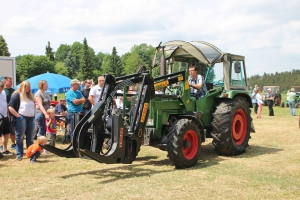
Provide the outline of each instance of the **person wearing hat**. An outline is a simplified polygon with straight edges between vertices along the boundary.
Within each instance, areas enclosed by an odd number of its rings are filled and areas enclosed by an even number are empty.
[[[266,99],[268,103],[269,115],[270,116],[274,116],[273,104],[274,102],[274,94],[272,93],[270,88],[267,89]]]
[[[80,81],[76,79],[74,79],[70,81],[71,86],[70,90],[66,93],[66,101],[68,109],[67,116],[67,121],[70,123],[69,132],[71,140],[71,142],[73,137],[74,123],[74,114],[82,112],[82,105],[85,101],[85,99],[80,91],[78,90],[80,86]]]
[[[292,89],[287,93],[287,97],[290,111],[290,114],[293,116],[297,115],[295,113],[296,109],[295,105],[296,93],[294,88],[290,88]]]

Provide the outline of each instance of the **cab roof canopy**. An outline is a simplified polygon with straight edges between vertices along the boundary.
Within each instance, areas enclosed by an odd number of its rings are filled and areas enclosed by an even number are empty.
[[[165,54],[166,60],[170,60],[182,62],[187,62],[191,63],[192,62],[199,61],[209,66],[210,66],[214,65],[217,61],[221,59],[224,54],[222,51],[213,45],[209,43],[202,41],[195,41],[187,42],[178,40],[174,40],[165,43],[161,46],[157,47],[158,51],[161,51],[163,47],[164,48],[164,52]]]

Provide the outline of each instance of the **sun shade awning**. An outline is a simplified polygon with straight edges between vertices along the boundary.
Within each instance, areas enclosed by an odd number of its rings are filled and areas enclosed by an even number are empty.
[[[174,40],[176,41],[170,41],[162,45],[163,46],[165,47],[165,54],[167,58],[170,57],[174,58],[175,61],[187,61],[190,59],[196,58],[197,59],[201,62],[208,65],[208,66],[212,66],[214,64],[223,56],[223,52],[219,49],[213,45],[203,41],[193,41],[189,42]]]

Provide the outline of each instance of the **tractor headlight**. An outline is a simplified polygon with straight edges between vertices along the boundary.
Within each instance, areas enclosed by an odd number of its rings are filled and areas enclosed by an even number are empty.
[[[153,119],[152,118],[148,118],[147,123],[147,125],[153,125]]]

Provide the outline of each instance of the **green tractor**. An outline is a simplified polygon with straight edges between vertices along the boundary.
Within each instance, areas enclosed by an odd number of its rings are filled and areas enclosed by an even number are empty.
[[[292,86],[293,89],[294,87],[296,94],[295,102],[295,106],[297,109],[300,105],[300,86]],[[281,105],[281,107],[285,107],[286,104],[286,107],[289,107],[289,104],[287,100],[285,101],[287,102],[282,102]]]
[[[88,157],[102,163],[132,163],[138,154],[141,145],[149,145],[167,151],[170,161],[178,168],[186,168],[194,166],[198,161],[201,151],[201,145],[207,138],[211,138],[217,152],[222,155],[232,156],[244,153],[247,147],[251,132],[255,132],[250,113],[252,105],[248,92],[245,61],[243,56],[226,53],[209,43],[200,41],[185,42],[181,41],[171,41],[157,47],[151,69],[142,68],[135,74],[115,78],[110,75],[105,75],[105,92],[101,94],[99,102],[93,107],[91,111],[80,120],[76,115],[75,120],[76,125],[72,142],[68,148],[64,150],[47,145],[43,145],[44,148],[58,155],[69,158],[76,157]],[[223,84],[215,86],[206,93],[204,97],[197,99],[190,94],[188,67],[193,63],[201,63],[210,68],[213,67],[216,74],[220,70]],[[115,111],[114,100],[122,95],[124,101],[123,106],[120,110]],[[126,88],[132,85],[138,85],[138,90],[136,94],[129,94]],[[155,77],[151,76],[159,66],[161,75]]]
[[[270,89],[271,89],[271,93],[274,94],[274,101],[273,105],[276,106],[281,106],[281,100],[282,100],[280,92],[280,87],[278,86],[264,86],[262,91],[263,91],[264,102],[264,106],[267,106],[268,105],[268,101],[266,100],[267,92],[268,94],[267,90]]]

